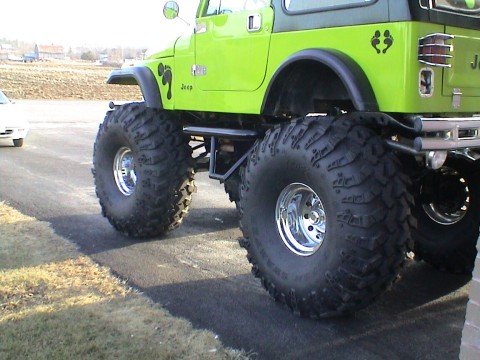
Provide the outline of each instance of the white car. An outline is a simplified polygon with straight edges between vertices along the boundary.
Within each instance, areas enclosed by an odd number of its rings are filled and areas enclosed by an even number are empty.
[[[15,147],[19,147],[23,146],[24,139],[29,131],[29,123],[18,110],[14,104],[14,103],[9,100],[1,90],[0,92],[0,139],[12,139]]]

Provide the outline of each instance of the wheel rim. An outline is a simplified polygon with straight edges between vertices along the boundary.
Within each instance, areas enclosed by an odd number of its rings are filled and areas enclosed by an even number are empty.
[[[115,156],[113,167],[114,176],[116,184],[121,193],[126,196],[130,196],[134,193],[137,180],[135,169],[135,163],[134,159],[133,154],[130,148],[126,147],[121,147],[117,152]]]
[[[466,180],[455,170],[445,166],[437,175],[435,184],[432,191],[437,193],[433,200],[422,204],[423,209],[429,218],[439,224],[448,226],[456,224],[462,220],[466,215],[470,207],[470,192]],[[421,190],[422,196],[425,191],[424,185]]]
[[[281,193],[277,201],[275,214],[277,227],[280,235],[284,243],[290,251],[297,255],[304,256],[311,256],[321,247],[324,241],[326,233],[326,216],[324,207],[318,195],[307,185],[300,183],[294,183],[287,186]]]

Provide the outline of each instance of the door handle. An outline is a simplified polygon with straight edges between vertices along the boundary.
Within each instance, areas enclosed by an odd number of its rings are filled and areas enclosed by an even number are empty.
[[[251,14],[253,15],[249,15],[247,19],[247,30],[250,32],[257,32],[261,30],[262,26],[262,18],[260,14]]]
[[[195,27],[195,34],[199,34],[206,33],[207,31],[207,25],[204,23],[197,23]]]

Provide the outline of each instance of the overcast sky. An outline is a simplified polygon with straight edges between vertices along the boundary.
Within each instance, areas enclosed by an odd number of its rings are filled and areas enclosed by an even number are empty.
[[[187,25],[179,19],[167,20],[163,17],[163,6],[166,0],[83,0],[79,1],[53,0],[0,0],[0,38],[15,39],[44,44],[59,44],[69,46],[79,46],[83,45],[113,47],[120,46],[153,47],[159,46],[164,39],[170,39],[186,29]],[[193,23],[194,16],[199,0],[177,0],[180,6],[180,16]]]

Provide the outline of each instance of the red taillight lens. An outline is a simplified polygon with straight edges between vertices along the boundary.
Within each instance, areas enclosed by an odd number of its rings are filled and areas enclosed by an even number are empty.
[[[449,64],[449,60],[454,56],[452,54],[453,50],[453,46],[447,43],[447,41],[453,39],[455,36],[446,34],[436,33],[423,37],[419,39],[418,56],[418,60],[422,63],[432,66],[445,67],[451,67],[451,64]]]

